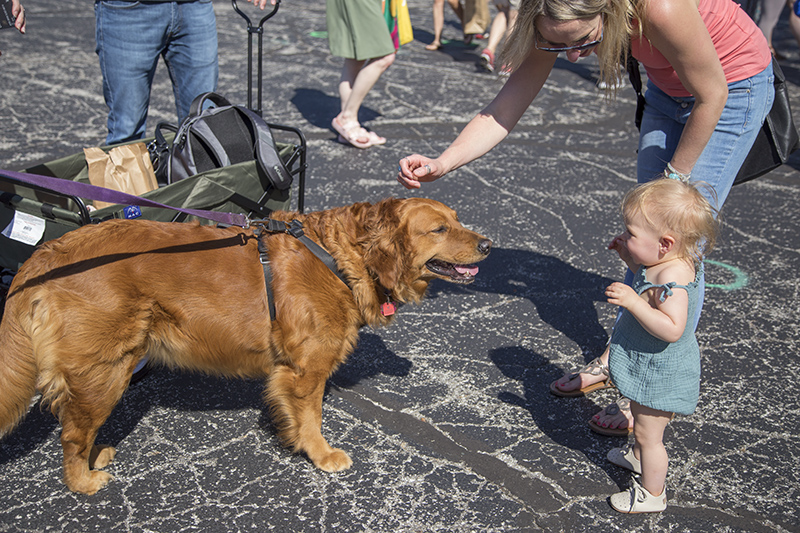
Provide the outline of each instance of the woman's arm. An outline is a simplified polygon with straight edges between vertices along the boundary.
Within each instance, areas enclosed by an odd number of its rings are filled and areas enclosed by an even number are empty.
[[[671,64],[685,88],[695,97],[695,103],[670,164],[680,173],[689,174],[702,153],[716,126],[726,102],[728,93],[727,84],[723,70],[709,33],[699,13],[696,0],[660,0],[649,2],[645,16],[644,35],[650,42]]]
[[[528,57],[512,75],[492,102],[469,122],[452,144],[436,160],[417,154],[407,156],[401,159],[398,181],[408,188],[419,188],[421,182],[431,182],[456,169],[482,156],[503,140],[514,127],[539,92],[555,64],[556,54],[548,53],[533,49]]]

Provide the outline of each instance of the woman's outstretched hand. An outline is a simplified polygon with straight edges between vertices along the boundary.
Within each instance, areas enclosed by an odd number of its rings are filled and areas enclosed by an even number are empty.
[[[437,162],[438,161],[416,154],[405,157],[399,161],[398,174],[398,181],[404,186],[409,189],[417,189],[421,187],[421,182],[432,182],[445,174]]]

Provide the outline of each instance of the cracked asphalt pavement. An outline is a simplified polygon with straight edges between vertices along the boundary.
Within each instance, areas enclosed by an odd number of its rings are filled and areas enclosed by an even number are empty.
[[[34,405],[21,425],[0,443],[0,531],[7,532],[449,531],[650,531],[777,532],[800,531],[800,389],[797,385],[800,245],[800,158],[732,192],[723,211],[724,231],[707,267],[709,288],[698,332],[704,370],[697,413],[676,419],[667,429],[669,508],[659,515],[620,516],[611,509],[606,498],[628,484],[626,473],[606,460],[606,452],[627,439],[598,436],[587,427],[588,418],[616,397],[612,390],[570,400],[550,395],[548,383],[600,354],[615,316],[602,289],[624,276],[624,264],[604,246],[620,229],[619,201],[635,181],[634,93],[627,84],[614,101],[605,101],[595,86],[596,64],[592,58],[573,65],[560,58],[548,83],[509,137],[485,157],[418,191],[408,192],[395,181],[398,160],[409,153],[439,154],[504,83],[476,67],[481,44],[464,45],[452,13],[446,13],[443,50],[428,52],[432,25],[429,1],[409,0],[416,40],[406,46],[366,99],[360,120],[388,139],[387,145],[360,151],[337,143],[329,124],[339,108],[337,89],[341,60],[328,54],[323,1],[286,0],[264,29],[264,115],[271,122],[297,127],[308,137],[307,211],[393,196],[425,196],[455,207],[463,224],[493,239],[495,247],[468,288],[435,282],[422,305],[401,307],[393,327],[362,331],[358,349],[329,382],[323,409],[323,435],[352,456],[353,468],[333,475],[318,470],[304,457],[281,447],[261,400],[262,384],[159,369],[129,388],[97,439],[117,447],[118,455],[108,470],[116,479],[93,497],[70,493],[61,481],[60,429],[54,418]],[[0,32],[0,168],[19,170],[103,143],[106,114],[95,47],[92,3],[85,0],[28,0],[28,35]],[[240,104],[247,100],[247,36],[244,23],[227,1],[214,0],[220,39],[220,93]],[[800,53],[783,16],[774,34],[795,108],[800,110]],[[159,120],[176,121],[170,81],[161,65],[154,85],[148,133]]]

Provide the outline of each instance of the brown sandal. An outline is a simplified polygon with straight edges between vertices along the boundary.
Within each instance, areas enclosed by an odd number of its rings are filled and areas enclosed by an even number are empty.
[[[634,430],[629,419],[628,426],[621,428],[608,428],[602,426],[595,422],[594,417],[588,421],[589,428],[599,434],[607,436],[627,437]],[[630,399],[621,396],[617,401],[607,406],[604,410],[607,415],[613,416],[623,412],[630,412]],[[626,414],[626,419],[628,418]]]
[[[557,385],[558,379],[550,384],[550,392],[555,395],[561,397],[575,397],[582,396],[590,392],[607,389],[615,387],[610,378],[608,366],[602,363],[599,357],[598,357],[580,369],[576,372],[569,375],[570,381],[576,378],[581,374],[586,374],[596,376],[605,375],[606,379],[602,381],[586,386],[582,388],[569,391],[561,391]]]

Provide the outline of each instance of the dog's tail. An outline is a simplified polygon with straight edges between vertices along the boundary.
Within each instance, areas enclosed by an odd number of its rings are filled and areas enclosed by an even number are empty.
[[[22,329],[14,314],[7,307],[0,325],[0,438],[11,432],[25,415],[36,392],[37,367],[29,337]]]

